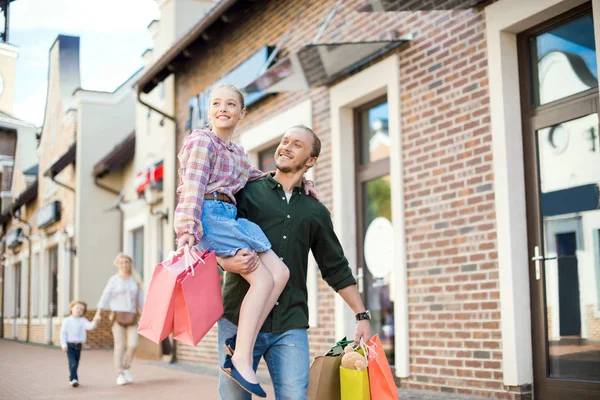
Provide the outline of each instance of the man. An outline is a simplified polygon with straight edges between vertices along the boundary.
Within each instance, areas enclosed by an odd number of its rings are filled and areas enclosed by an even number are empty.
[[[290,270],[290,278],[275,307],[265,322],[257,338],[254,350],[254,369],[263,356],[272,378],[276,399],[306,400],[310,363],[308,340],[308,308],[306,279],[309,250],[312,250],[324,280],[344,299],[357,316],[355,341],[363,338],[366,342],[370,337],[369,313],[365,309],[357,289],[355,280],[333,228],[329,212],[325,206],[310,196],[305,195],[302,180],[304,173],[314,165],[320,153],[320,140],[310,128],[298,124],[286,131],[275,153],[276,173],[262,180],[248,183],[237,195],[238,217],[246,218],[260,226],[272,244],[272,249],[284,262]],[[256,267],[257,255],[244,249],[232,257],[218,260],[225,271],[234,273],[226,275],[223,296],[225,311],[224,316],[218,323],[219,358],[221,366],[225,359],[225,341],[236,334],[240,307],[249,286],[239,274],[251,272]],[[222,400],[250,400],[252,396],[221,372],[219,378],[219,393]]]

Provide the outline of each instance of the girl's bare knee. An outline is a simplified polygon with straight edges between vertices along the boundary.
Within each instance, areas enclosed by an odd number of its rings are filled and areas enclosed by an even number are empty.
[[[267,290],[272,290],[275,284],[273,275],[271,273],[261,262],[258,267],[253,273],[249,274],[248,278],[248,282],[253,286]]]

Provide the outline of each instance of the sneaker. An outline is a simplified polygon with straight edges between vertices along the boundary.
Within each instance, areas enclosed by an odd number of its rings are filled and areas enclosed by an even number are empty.
[[[128,383],[123,375],[124,374],[119,374],[116,381],[117,385],[125,385]]]
[[[133,378],[129,370],[127,369],[125,369],[122,374],[127,383],[131,383],[133,382]]]
[[[73,387],[78,387],[79,385],[79,384],[78,380],[74,379],[70,381],[70,385]]]

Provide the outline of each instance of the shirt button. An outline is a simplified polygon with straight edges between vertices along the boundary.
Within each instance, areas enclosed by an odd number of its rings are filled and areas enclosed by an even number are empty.
[[[278,306],[279,304],[279,302],[276,302],[275,305]]]
[[[287,215],[287,218],[291,218],[291,216],[289,215]]]
[[[285,197],[282,197],[282,200],[285,200]]]
[[[279,257],[281,261],[282,260],[283,262],[283,257]]]
[[[283,239],[287,239],[287,235],[286,237],[284,234]]]
[[[280,183],[279,185],[278,183],[277,187],[281,187]]]

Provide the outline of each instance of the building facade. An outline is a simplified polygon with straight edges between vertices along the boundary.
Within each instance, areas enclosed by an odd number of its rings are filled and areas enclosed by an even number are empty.
[[[177,149],[191,129],[206,124],[206,101],[212,85],[222,81],[244,87],[250,107],[236,138],[260,167],[268,168],[276,145],[286,127],[300,122],[312,127],[323,141],[323,152],[313,172],[323,202],[330,208],[336,228],[367,305],[374,314],[373,331],[380,334],[401,389],[498,398],[583,398],[600,393],[598,320],[600,269],[595,218],[598,207],[598,116],[598,84],[596,44],[599,36],[600,4],[597,0],[472,1],[413,1],[279,2],[220,1],[141,76],[137,90],[149,94],[165,77],[175,77]],[[308,278],[311,325],[309,332],[312,356],[324,353],[334,341],[352,334],[354,318],[341,300],[319,278],[316,266]],[[215,346],[214,331],[195,348],[178,345],[178,360],[215,364],[217,359],[207,356]]]

